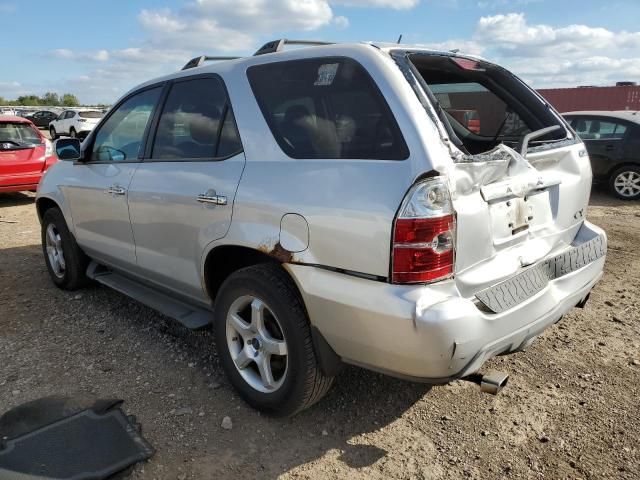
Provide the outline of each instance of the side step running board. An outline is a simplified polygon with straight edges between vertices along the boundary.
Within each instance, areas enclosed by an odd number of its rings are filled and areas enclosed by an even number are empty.
[[[181,323],[189,329],[200,329],[206,327],[211,321],[212,313],[204,309],[188,304],[115,272],[111,271],[92,261],[87,270],[87,276],[92,279],[134,299]]]

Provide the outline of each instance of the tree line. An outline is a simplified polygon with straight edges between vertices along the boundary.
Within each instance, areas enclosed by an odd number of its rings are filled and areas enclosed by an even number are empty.
[[[61,95],[53,92],[48,92],[41,96],[33,95],[26,95],[20,96],[15,100],[7,100],[0,96],[0,105],[40,106],[49,106],[72,107],[80,106],[80,103],[75,95],[69,93],[65,93]]]

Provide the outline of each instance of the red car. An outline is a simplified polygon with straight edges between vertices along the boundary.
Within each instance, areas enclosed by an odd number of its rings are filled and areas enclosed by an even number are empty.
[[[52,144],[38,129],[32,122],[24,118],[13,116],[0,116],[0,192],[11,192],[31,190],[36,189],[41,177],[48,167],[57,161]]]

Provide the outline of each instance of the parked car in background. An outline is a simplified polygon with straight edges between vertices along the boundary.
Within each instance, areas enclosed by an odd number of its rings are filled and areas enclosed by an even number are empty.
[[[10,108],[0,108],[0,115],[3,116],[14,116],[16,115],[16,111],[14,109]]]
[[[34,124],[25,118],[14,116],[0,116],[0,192],[35,190],[43,173],[57,160],[53,150],[52,143],[40,132]]]
[[[583,305],[603,273],[607,242],[605,233],[584,218],[591,190],[591,170],[583,144],[564,119],[518,78],[498,65],[465,56],[405,45],[333,44],[280,52],[286,40],[266,43],[254,56],[201,66],[205,56],[190,61],[182,71],[144,83],[124,95],[85,141],[59,139],[56,145],[61,161],[41,181],[36,200],[46,267],[55,286],[73,291],[92,279],[150,305],[191,328],[213,327],[219,359],[231,382],[245,400],[258,409],[284,416],[314,404],[327,392],[342,362],[435,385],[476,374],[489,358],[521,350],[574,307]],[[451,109],[476,111],[481,125],[463,124],[436,103],[432,90],[449,95]],[[478,375],[485,390],[496,392],[506,383],[507,375]]]
[[[33,112],[29,114],[26,118],[33,122],[37,127],[42,128],[48,128],[50,123],[58,118],[58,114],[52,111],[40,110],[42,111]]]
[[[613,194],[622,200],[640,200],[640,111],[617,111],[613,112],[599,111],[577,111],[563,114],[576,132],[585,143],[590,158],[595,181],[606,183]]]
[[[101,111],[95,110],[68,109],[64,111],[54,120],[49,123],[50,138],[55,139],[62,135],[73,137],[82,137],[89,133],[99,122],[104,115]]]

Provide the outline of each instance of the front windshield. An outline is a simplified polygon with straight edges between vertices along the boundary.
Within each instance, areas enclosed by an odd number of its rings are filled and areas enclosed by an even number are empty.
[[[38,134],[29,124],[21,123],[6,122],[4,123],[0,123],[0,143],[6,143],[10,142],[19,146],[38,144],[42,143],[41,137]]]

